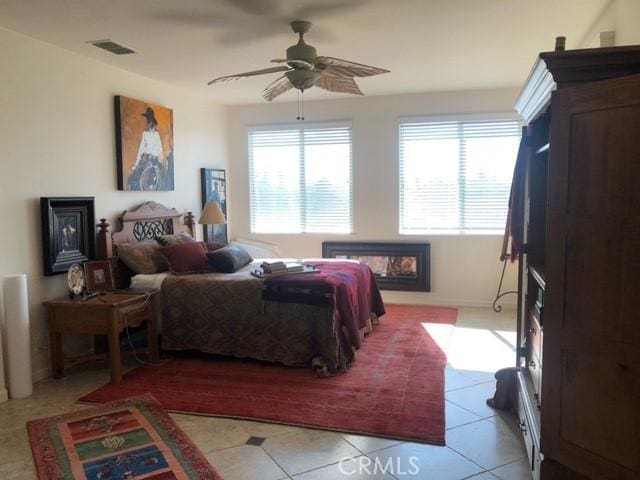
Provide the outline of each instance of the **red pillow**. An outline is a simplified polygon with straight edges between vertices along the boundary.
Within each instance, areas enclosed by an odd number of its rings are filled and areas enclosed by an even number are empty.
[[[160,248],[160,252],[167,260],[170,266],[172,273],[179,275],[198,273],[204,273],[212,271],[208,261],[207,250],[204,243],[200,242],[189,242]]]
[[[208,251],[211,252],[218,250],[226,246],[225,244],[221,243],[214,242],[210,242],[205,244]]]

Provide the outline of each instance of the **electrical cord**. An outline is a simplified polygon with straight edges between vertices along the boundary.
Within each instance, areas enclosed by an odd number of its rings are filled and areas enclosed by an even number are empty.
[[[163,365],[168,362],[172,358],[168,357],[163,359],[157,362],[151,362],[143,360],[138,356],[130,334],[130,329],[128,323],[128,312],[126,312],[122,315],[124,320],[125,328],[126,335],[131,352],[135,360],[140,364],[144,365],[159,366]],[[151,299],[152,298],[152,294],[147,294],[145,301],[140,308],[145,308]],[[139,311],[140,307],[136,306],[135,311]],[[146,346],[149,348],[149,345]]]

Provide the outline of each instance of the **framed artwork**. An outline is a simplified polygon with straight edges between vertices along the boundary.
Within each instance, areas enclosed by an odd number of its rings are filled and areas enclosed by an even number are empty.
[[[328,242],[322,242],[323,258],[350,259],[357,260],[367,264],[371,269],[381,290],[420,291],[430,292],[430,245],[426,243]]]
[[[71,265],[93,260],[95,256],[95,226],[94,197],[40,197],[44,273],[48,276],[67,272]]]
[[[227,212],[226,181],[226,173],[224,169],[215,169],[201,168],[202,206],[211,201],[217,202],[220,206],[226,218]],[[204,241],[227,244],[228,240],[227,235],[227,224],[221,224],[219,225],[203,225],[204,231]]]
[[[106,260],[104,261],[98,261],[86,262],[84,266],[86,282],[86,288],[89,293],[102,292],[108,291],[114,289],[112,266],[111,261]]]
[[[115,96],[116,145],[118,189],[132,191],[174,191],[173,118],[173,110],[164,107],[122,96]]]

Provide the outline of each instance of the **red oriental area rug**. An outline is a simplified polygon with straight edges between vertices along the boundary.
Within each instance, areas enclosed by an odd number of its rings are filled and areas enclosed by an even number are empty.
[[[318,378],[311,369],[285,367],[281,365],[225,358],[176,358],[160,366],[143,365],[128,373],[119,385],[108,384],[80,399],[85,402],[101,403],[151,391],[165,409],[176,412],[256,420],[445,445],[444,369],[446,364],[446,355],[427,332],[428,324],[455,325],[457,310],[452,308],[423,306],[387,305],[387,313],[363,343],[355,362],[346,373],[328,378]]]
[[[148,395],[111,402],[99,407],[27,422],[29,437],[39,480],[81,479],[92,480],[117,479],[174,480],[222,480],[200,451],[164,411],[154,397]]]

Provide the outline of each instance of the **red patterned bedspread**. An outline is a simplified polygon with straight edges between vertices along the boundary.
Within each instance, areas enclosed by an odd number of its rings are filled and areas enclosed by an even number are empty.
[[[315,261],[311,263],[321,271],[319,273],[286,275],[268,278],[264,281],[263,299],[269,301],[315,305],[328,305],[334,308],[336,313],[336,325],[339,331],[339,338],[344,352],[349,352],[360,348],[360,330],[367,326],[373,313],[380,318],[385,312],[384,304],[373,273],[367,264],[353,262]]]

